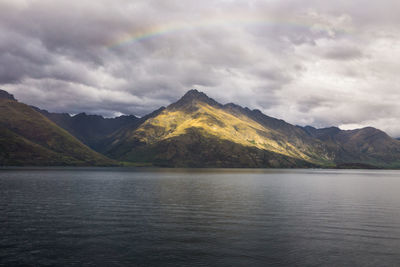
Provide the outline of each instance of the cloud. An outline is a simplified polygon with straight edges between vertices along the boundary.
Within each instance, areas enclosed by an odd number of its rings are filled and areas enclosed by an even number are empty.
[[[326,51],[324,55],[327,57],[325,58],[336,60],[350,60],[360,58],[364,55],[362,53],[359,49],[352,47],[348,47],[344,48],[340,47],[336,47],[331,50]]]
[[[295,0],[269,1],[213,0],[195,1],[117,0],[54,1],[50,0],[6,0],[0,2],[0,87],[10,91],[21,101],[53,111],[75,113],[82,112],[102,114],[106,116],[121,114],[143,115],[161,106],[176,100],[187,90],[196,87],[222,103],[232,102],[261,110],[269,115],[284,119],[291,123],[303,125],[309,124],[320,127],[335,125],[346,127],[365,125],[379,127],[394,136],[400,136],[400,127],[395,122],[400,115],[398,104],[400,99],[398,71],[400,64],[396,59],[400,57],[399,2],[394,0],[370,1],[363,0],[343,1]]]

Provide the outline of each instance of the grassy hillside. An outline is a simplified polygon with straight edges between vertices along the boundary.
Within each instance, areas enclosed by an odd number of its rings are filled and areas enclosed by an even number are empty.
[[[157,142],[147,144],[145,143],[136,143],[134,149],[127,150],[120,158],[121,160],[134,162],[149,163],[156,166],[193,167],[210,167],[251,168],[282,168],[305,167],[316,167],[317,165],[311,163],[303,160],[268,151],[260,149],[254,146],[246,146],[224,139],[211,135],[202,128],[193,127],[187,129],[183,134],[161,140]]]
[[[171,144],[179,144],[180,149],[175,156],[175,160],[169,163],[175,166],[180,162],[194,161],[199,157],[198,152],[202,155],[209,154],[208,158],[204,156],[196,162],[199,166],[206,163],[207,167],[214,164],[219,166],[219,162],[224,162],[223,166],[244,166],[285,167],[289,165],[281,159],[290,159],[294,166],[305,166],[299,162],[306,162],[310,165],[330,164],[330,159],[327,153],[319,153],[322,148],[309,146],[300,147],[293,144],[285,134],[274,129],[266,127],[245,114],[231,112],[199,92],[191,92],[179,101],[171,105],[156,116],[147,120],[139,127],[125,133],[124,138],[115,140],[113,147],[107,153],[110,157],[130,161],[140,161],[140,154],[147,155],[146,160],[165,158],[161,155],[169,152],[163,151],[170,149]],[[235,158],[244,159],[244,155],[248,155],[250,151],[261,151],[268,160],[262,161],[253,159],[249,156],[246,161],[239,164]],[[268,163],[272,158],[276,158],[275,164]],[[197,139],[191,137],[196,132]],[[185,153],[188,151],[197,151],[194,153]],[[203,141],[196,142],[198,138]],[[176,155],[181,155],[180,160]],[[231,147],[232,151],[226,148]],[[225,160],[220,159],[225,156]],[[294,164],[297,160],[299,164]],[[214,148],[218,147],[219,151]]]
[[[2,98],[0,101],[0,145],[1,149],[0,158],[1,165],[115,165],[115,162],[98,153],[93,151],[83,144],[70,134],[27,105],[23,104],[11,99]]]
[[[125,129],[116,136],[106,151],[107,155],[113,158],[126,161],[154,163],[158,165],[173,166],[200,166],[251,167],[303,167],[307,166],[338,167],[375,167],[396,168],[400,167],[400,142],[391,138],[381,131],[373,128],[368,128],[351,131],[344,131],[334,127],[323,129],[317,129],[310,127],[298,127],[277,119],[269,117],[256,110],[252,110],[233,104],[222,105],[202,93],[192,89],[178,101],[172,104],[162,111],[158,115],[148,119],[138,127]]]

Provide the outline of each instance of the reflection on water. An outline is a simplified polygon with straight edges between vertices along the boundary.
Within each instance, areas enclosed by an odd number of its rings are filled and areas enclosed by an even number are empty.
[[[0,169],[0,265],[33,265],[120,266],[124,265],[151,266],[265,266],[265,264],[318,266],[322,265],[396,266],[400,261],[400,171],[330,170],[287,170],[199,169],[195,170],[175,169],[63,168],[40,168],[28,169]]]

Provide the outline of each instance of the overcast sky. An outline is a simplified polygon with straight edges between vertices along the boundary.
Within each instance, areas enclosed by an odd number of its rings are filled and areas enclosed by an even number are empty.
[[[346,129],[370,125],[384,130],[393,136],[400,136],[400,0],[369,1],[365,0],[248,0],[244,1],[226,0],[56,0],[0,0],[0,87],[14,94],[20,101],[56,112],[101,114],[109,117],[121,114],[143,115],[176,100],[193,87],[222,103],[232,102],[254,109],[259,109],[268,115],[280,118],[294,124],[321,127],[334,125]]]

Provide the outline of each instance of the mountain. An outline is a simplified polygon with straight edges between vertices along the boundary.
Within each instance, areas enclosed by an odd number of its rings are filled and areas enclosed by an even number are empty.
[[[69,133],[52,122],[44,116],[26,104],[20,103],[11,95],[0,89],[0,165],[72,165],[77,166],[92,165],[111,166],[118,163],[98,153],[93,151],[82,143]]]
[[[327,167],[400,167],[400,143],[379,130],[372,128],[368,128],[351,131],[343,131],[337,128],[316,129],[312,127],[299,127],[265,115],[258,110],[251,110],[231,103],[223,105],[217,102],[203,93],[196,90],[190,90],[180,100],[170,105],[155,116],[146,120],[140,126],[124,128],[104,152],[108,156],[117,160],[149,163],[160,166],[199,167],[314,167],[318,166]]]
[[[400,142],[397,140],[392,138],[382,131],[371,127],[353,130],[341,130],[337,127],[333,127],[322,129],[316,129],[307,125],[304,129],[309,135],[324,142],[334,154],[334,162],[340,166],[350,166],[356,164],[360,164],[372,166],[376,166],[390,168],[396,168],[400,167]]]
[[[258,111],[252,111],[233,104],[222,105],[197,90],[191,90],[180,99],[163,110],[156,116],[147,120],[137,128],[132,129],[126,128],[119,138],[114,141],[111,148],[105,152],[109,157],[125,161],[143,161],[163,166],[216,167],[303,167],[318,166],[322,164],[330,165],[331,159],[323,143],[310,137],[304,131],[282,121],[265,116]]]
[[[53,113],[17,102],[12,95],[0,90],[0,165],[112,165],[119,161],[127,164],[175,167],[202,167],[301,168],[318,167],[341,168],[400,168],[400,141],[392,138],[380,130],[370,127],[347,131],[334,127],[319,129],[309,126],[303,127],[290,124],[282,120],[267,116],[258,110],[252,110],[232,103],[221,104],[198,90],[190,90],[178,101],[140,118],[131,115],[114,118],[104,118],[100,116],[81,113],[74,116],[61,113]],[[103,154],[95,153],[91,148]]]
[[[128,126],[133,127],[141,123],[142,119],[132,115],[126,116],[121,116],[114,118],[107,118],[97,115],[88,115],[85,113],[80,113],[74,116],[66,113],[53,113],[34,107],[32,107],[62,128],[66,130],[82,142],[94,150],[101,152],[104,145],[108,140],[109,135],[124,127]]]

